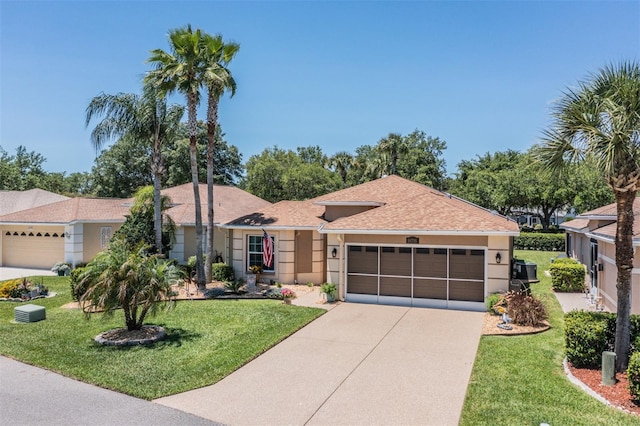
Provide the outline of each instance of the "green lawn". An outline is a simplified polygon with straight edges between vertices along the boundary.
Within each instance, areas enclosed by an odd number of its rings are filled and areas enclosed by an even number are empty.
[[[88,321],[79,310],[60,308],[71,300],[68,277],[45,277],[43,282],[59,295],[48,299],[39,299],[33,302],[46,307],[47,320],[29,324],[11,324],[17,303],[0,302],[0,354],[31,364],[52,370],[77,379],[145,399],[152,399],[181,392],[215,383],[325,312],[323,309],[288,306],[273,300],[221,301],[180,301],[173,311],[148,319],[146,323],[162,325],[167,330],[167,339],[152,346],[123,348],[105,347],[95,344],[92,339],[103,330],[124,327],[124,319],[121,313],[105,321],[98,315]]]
[[[481,338],[461,419],[460,425],[538,425],[545,422],[551,425],[638,425],[640,421],[636,416],[629,415],[608,407],[589,396],[568,381],[562,369],[562,361],[564,357],[563,316],[559,303],[550,289],[551,281],[544,273],[556,253],[550,252],[516,251],[516,257],[537,263],[539,283],[531,285],[533,293],[544,301],[550,315],[551,330],[540,334],[525,336],[485,336]]]

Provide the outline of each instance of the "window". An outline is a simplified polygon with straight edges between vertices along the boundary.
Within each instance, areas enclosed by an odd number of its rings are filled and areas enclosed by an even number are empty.
[[[110,240],[112,236],[112,228],[111,226],[107,226],[105,227],[101,227],[100,230],[100,245],[102,249],[103,249],[107,248]]]
[[[273,259],[272,263],[270,267],[266,267],[263,263],[263,236],[254,235],[250,235],[248,238],[248,251],[247,249],[248,257],[248,261],[247,270],[254,265],[259,265],[263,267],[263,272],[275,272],[276,256],[276,238],[271,235],[273,241],[274,247]]]

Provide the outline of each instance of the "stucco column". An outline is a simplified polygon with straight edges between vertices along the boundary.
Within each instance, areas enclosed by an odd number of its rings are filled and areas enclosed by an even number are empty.
[[[71,263],[74,268],[79,263],[83,262],[84,238],[83,231],[84,233],[84,227],[82,223],[78,223],[65,226],[65,262]]]

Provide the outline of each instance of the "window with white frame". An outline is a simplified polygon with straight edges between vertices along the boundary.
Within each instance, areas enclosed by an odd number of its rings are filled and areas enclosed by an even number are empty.
[[[275,272],[276,257],[275,242],[275,237],[271,236],[273,242],[274,248],[273,259],[270,267],[265,266],[263,262],[263,235],[248,235],[247,264],[247,271],[252,266],[257,265],[262,266],[264,272]]]
[[[112,227],[110,226],[104,226],[100,228],[100,247],[103,249],[107,248],[109,244],[110,240],[112,236]]]

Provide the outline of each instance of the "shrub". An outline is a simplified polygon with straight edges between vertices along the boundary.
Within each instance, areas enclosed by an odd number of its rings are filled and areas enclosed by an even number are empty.
[[[526,233],[514,238],[514,248],[524,250],[553,251],[565,251],[565,239],[564,234],[534,233]]]
[[[87,284],[81,284],[80,281],[81,274],[85,271],[85,267],[77,268],[71,271],[70,277],[70,281],[71,293],[72,297],[75,301],[79,301],[82,296],[86,292],[87,288]]]
[[[513,323],[517,325],[528,326],[536,326],[548,318],[546,309],[543,303],[534,297],[523,292],[514,292],[512,291],[506,294],[505,298],[507,302],[507,310],[508,314],[511,318]]]
[[[21,280],[19,279],[15,279],[6,281],[0,285],[0,297],[5,298],[20,298],[22,293]]]
[[[580,368],[599,368],[601,365],[603,351],[612,351],[615,337],[615,314],[602,312],[571,311],[565,315],[565,342],[567,359],[574,366]]]
[[[487,312],[496,313],[493,309],[494,306],[499,302],[501,298],[501,294],[499,293],[493,293],[487,297],[486,301],[485,301]]]
[[[244,282],[241,280],[233,280],[225,282],[225,288],[235,294],[239,294],[240,293],[240,289],[244,286]]]
[[[324,293],[328,296],[334,299],[337,293],[337,287],[335,284],[331,283],[325,283],[321,285],[321,293]]]
[[[640,402],[640,352],[636,352],[631,355],[627,371],[627,375],[629,382],[629,388],[631,396],[635,402]]]
[[[552,280],[552,287],[555,291],[566,292],[579,292],[584,290],[585,286],[585,276],[586,274],[584,266],[572,259],[558,259],[552,263],[549,269]]]
[[[218,281],[233,281],[235,278],[233,267],[224,263],[213,263],[211,269],[212,275],[212,279]]]

